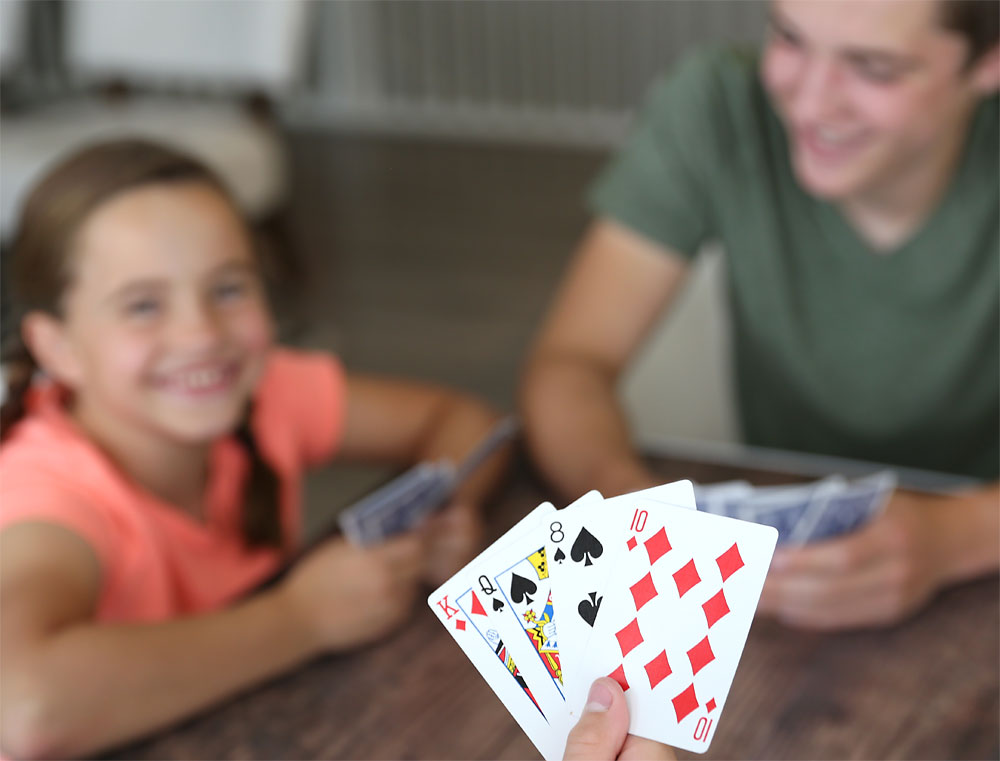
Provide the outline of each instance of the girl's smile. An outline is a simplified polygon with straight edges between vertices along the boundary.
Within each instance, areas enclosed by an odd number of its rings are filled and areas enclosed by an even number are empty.
[[[230,391],[238,380],[242,364],[236,360],[231,362],[211,362],[201,363],[167,373],[157,373],[151,380],[152,385],[156,388],[186,400],[199,401],[213,398]]]

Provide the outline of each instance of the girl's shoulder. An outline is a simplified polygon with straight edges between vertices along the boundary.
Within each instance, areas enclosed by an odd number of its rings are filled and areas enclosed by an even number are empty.
[[[72,422],[56,403],[47,401],[17,423],[0,448],[0,490],[6,493],[12,488],[30,484],[53,483],[58,485],[105,479],[107,465],[101,452]]]
[[[38,521],[59,525],[69,529],[82,538],[103,558],[112,540],[115,508],[126,501],[120,477],[96,446],[56,415],[32,414],[18,423],[0,449],[0,530],[16,523]]]
[[[282,461],[290,458],[297,462],[314,463],[329,457],[339,444],[346,415],[347,375],[339,358],[328,352],[314,351],[277,347],[271,352],[254,395],[253,428],[262,446],[275,459]]]
[[[299,384],[305,383],[310,387],[335,383],[342,379],[345,371],[339,357],[331,352],[293,348],[284,346],[276,346],[270,351],[258,385],[256,396],[258,400],[262,398],[294,396]]]

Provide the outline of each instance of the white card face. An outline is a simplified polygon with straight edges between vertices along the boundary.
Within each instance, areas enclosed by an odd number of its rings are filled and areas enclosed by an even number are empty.
[[[553,602],[549,564],[543,539],[545,526],[540,527],[491,558],[489,562],[492,566],[490,573],[503,603],[497,617],[508,624],[500,629],[506,638],[525,642],[543,666],[555,689],[562,695],[562,675],[556,631],[556,609]]]
[[[696,507],[691,481],[681,481],[605,500],[597,491],[589,492],[566,508],[555,512],[550,518],[546,549],[551,568],[553,596],[557,603],[559,616],[557,624],[564,688],[570,688],[584,658],[590,637],[600,612],[603,592],[616,556],[624,547],[618,515],[627,509],[633,499],[651,499],[681,506],[692,510]]]
[[[474,579],[475,594],[486,611],[491,626],[506,645],[508,653],[515,658],[521,674],[531,687],[533,697],[551,726],[556,726],[565,713],[565,702],[561,692],[561,674],[555,635],[553,607],[550,603],[549,575],[541,538],[550,511],[542,521],[488,556],[467,566],[467,570]]]
[[[492,619],[498,613],[492,608],[496,596],[483,591],[482,582],[490,579],[477,571],[493,555],[527,532],[555,510],[551,503],[545,503],[534,510],[464,569],[429,596],[428,604],[504,705],[547,761],[561,758],[565,743],[563,700],[542,671],[526,656],[530,653],[521,648],[518,657],[503,638]],[[556,709],[557,725],[553,727],[545,711],[545,705]],[[521,666],[526,660],[528,669],[523,673]]]
[[[608,501],[623,502],[635,499],[646,499],[682,507],[693,510],[697,509],[694,488],[692,482],[688,480],[681,480],[610,498]]]
[[[611,676],[623,684],[630,711],[630,732],[697,753],[709,748],[741,654],[778,537],[774,528],[665,505],[648,500],[631,499],[628,511],[615,511],[626,550],[618,555],[601,604],[601,612],[579,672],[567,695],[568,707],[578,716],[593,678]]]
[[[605,503],[599,492],[591,491],[567,507],[550,515],[544,539],[552,577],[551,585],[558,610],[557,625],[564,690],[578,667],[599,608],[598,595],[607,573],[605,569],[607,556],[604,542],[608,540],[601,528],[606,524],[598,519]]]
[[[557,636],[560,608],[553,598],[550,570],[544,539],[548,532],[548,525],[554,513],[550,513],[535,528],[477,566],[477,572],[482,571],[481,579],[488,575],[495,593],[492,609],[491,622],[521,666],[521,672],[534,688],[534,694],[558,740],[560,757],[569,728],[563,691],[563,673]]]

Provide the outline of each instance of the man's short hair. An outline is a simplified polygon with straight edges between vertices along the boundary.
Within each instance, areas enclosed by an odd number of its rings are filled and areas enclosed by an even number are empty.
[[[940,0],[942,25],[946,28],[957,32],[969,42],[968,64],[974,62],[983,54],[1000,42],[1000,0]]]

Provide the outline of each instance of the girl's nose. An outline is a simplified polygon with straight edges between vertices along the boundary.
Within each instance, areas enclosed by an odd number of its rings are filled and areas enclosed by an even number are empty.
[[[188,306],[177,317],[173,330],[174,340],[177,345],[189,350],[200,350],[212,348],[217,344],[222,335],[221,322],[215,312],[209,305],[199,303]]]

